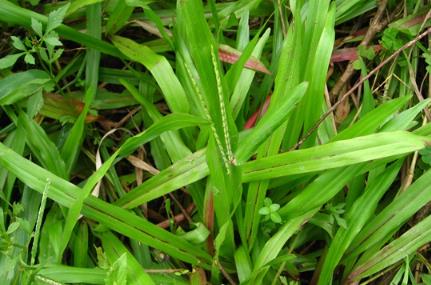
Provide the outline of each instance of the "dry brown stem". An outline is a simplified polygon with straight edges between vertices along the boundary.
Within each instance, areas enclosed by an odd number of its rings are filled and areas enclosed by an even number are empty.
[[[364,36],[363,40],[361,41],[360,46],[363,46],[367,47],[376,34],[384,27],[388,24],[388,19],[383,17],[388,1],[389,0],[381,0],[379,4],[378,9],[373,19],[370,24],[369,28]],[[347,82],[352,76],[354,72],[353,62],[349,62],[347,67],[332,89],[330,93],[331,98],[339,95],[340,92]]]

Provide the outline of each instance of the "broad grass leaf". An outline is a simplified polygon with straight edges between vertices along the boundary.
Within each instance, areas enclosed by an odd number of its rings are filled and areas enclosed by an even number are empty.
[[[343,140],[363,135],[367,135],[376,132],[376,130],[384,124],[386,120],[392,116],[406,104],[411,98],[411,96],[407,96],[394,99],[389,101],[379,106],[365,115],[357,122],[350,127],[344,130],[334,137],[331,141]]]
[[[205,251],[190,244],[179,237],[169,232],[164,230],[142,218],[123,209],[100,200],[94,197],[88,197],[84,202],[82,210],[83,215],[100,223],[124,235],[165,252],[184,261],[194,264],[200,263],[204,268],[211,268],[208,264],[210,257]],[[48,197],[63,206],[70,207],[77,201],[78,195],[82,193],[82,189],[59,177],[16,154],[16,153],[2,144],[0,144],[0,164],[14,174],[32,189],[42,193],[46,186],[47,180],[49,180],[51,185],[48,192]]]
[[[348,280],[358,280],[376,273],[402,260],[413,253],[418,249],[431,241],[431,216],[429,216],[423,220],[399,237],[377,252],[370,258],[361,262],[348,276]]]
[[[335,236],[330,245],[325,257],[319,277],[319,284],[328,284],[332,283],[334,269],[355,237],[366,224],[367,221],[371,218],[377,207],[379,201],[394,181],[402,165],[403,160],[399,160],[392,165],[382,170],[379,179],[373,180],[367,186],[364,190],[364,194],[357,199],[350,210],[346,214],[347,228],[339,228]]]
[[[169,63],[164,57],[157,54],[149,48],[147,46],[141,45],[129,39],[117,36],[113,37],[113,44],[126,56],[132,60],[140,63],[150,70],[150,71],[156,80],[170,108],[174,112],[187,112],[189,109],[189,105],[183,88],[178,80]]]
[[[26,131],[26,140],[33,154],[44,167],[62,178],[66,178],[67,176],[65,164],[56,145],[54,144],[45,132],[43,128],[37,124],[33,120],[28,117],[28,115],[21,111],[18,120],[18,124],[22,125]]]
[[[14,73],[0,80],[0,105],[8,105],[13,104],[42,90],[50,87],[51,79],[49,75],[45,71],[33,69],[34,70],[26,70],[28,71]]]
[[[73,229],[78,219],[85,200],[90,194],[115,161],[118,156],[125,156],[130,154],[135,149],[158,136],[164,132],[184,127],[205,123],[204,120],[185,114],[172,114],[165,117],[158,122],[154,124],[148,129],[140,134],[130,138],[102,165],[88,179],[75,202],[69,207],[69,211],[67,217],[64,234],[65,238],[65,242],[63,245],[62,250],[66,249],[66,243],[69,239]]]
[[[414,182],[414,183],[398,196],[383,210],[374,218],[367,225],[355,239],[348,251],[348,257],[351,258],[356,256],[367,249],[387,238],[390,233],[397,229],[426,204],[430,201],[431,193],[430,183],[431,179],[431,171],[427,171]]]
[[[387,132],[354,138],[349,140],[338,141],[331,143],[306,149],[275,155],[248,162],[242,165],[243,175],[243,182],[275,178],[283,176],[315,172],[333,168],[342,167],[367,161],[410,153],[424,148],[429,142],[428,138],[401,131],[396,132]]]
[[[247,135],[241,143],[244,147],[239,148],[236,154],[236,156],[239,162],[243,162],[250,158],[257,150],[279,126],[287,121],[291,113],[303,97],[306,92],[308,85],[305,81],[296,87],[292,92],[291,96],[276,108],[271,108],[252,130]]]
[[[162,171],[156,176],[150,178],[116,201],[116,204],[125,208],[133,208],[139,205],[160,197],[175,190],[204,178],[210,173],[206,161],[205,151],[201,150],[179,161],[168,168]]]
[[[87,6],[102,2],[104,0],[76,0],[72,2],[71,2],[70,6],[69,6],[65,16],[67,16],[66,17]]]
[[[57,282],[66,283],[75,283],[98,284],[105,284],[104,280],[107,274],[106,270],[97,267],[93,268],[84,268],[61,265],[55,264],[45,265],[38,271],[37,275],[44,277]]]

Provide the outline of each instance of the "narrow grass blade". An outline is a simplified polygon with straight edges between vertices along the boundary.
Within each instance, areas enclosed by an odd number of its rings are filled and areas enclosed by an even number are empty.
[[[178,16],[178,36],[188,40],[185,42],[196,69],[198,78],[194,78],[195,82],[199,80],[203,89],[203,108],[207,108],[207,112],[214,126],[213,131],[219,152],[223,159],[226,168],[234,159],[233,154],[236,144],[237,135],[236,130],[228,103],[227,88],[222,76],[220,64],[217,55],[217,46],[204,17],[204,13],[201,1],[192,0],[190,1],[178,2],[177,10]],[[190,25],[196,29],[189,29]]]
[[[77,267],[86,267],[90,264],[89,247],[91,239],[89,239],[89,225],[84,222],[79,224],[72,238],[70,247],[73,254],[73,265]]]
[[[264,141],[266,141],[270,134],[289,118],[290,114],[294,109],[303,97],[307,89],[308,84],[304,82],[296,87],[292,92],[291,96],[286,100],[277,108],[271,108],[257,125],[246,137],[241,143],[245,146],[237,150],[236,156],[239,163],[248,160],[257,150]]]
[[[380,271],[402,260],[415,252],[415,251],[431,241],[431,216],[429,216],[413,227],[411,228],[400,237],[396,239],[376,253],[369,259],[364,261],[356,267],[353,272],[349,274],[347,281],[352,282],[371,275]]]
[[[290,152],[256,160],[247,163],[242,166],[244,182],[265,179],[269,179],[283,176],[303,173],[307,173],[345,166],[367,161],[413,152],[423,148],[430,142],[427,138],[400,131],[400,132],[389,132],[354,138],[354,139],[335,142],[307,149]]]
[[[23,155],[26,143],[26,135],[25,130],[23,126],[19,126],[15,131],[10,133],[4,141],[5,145],[13,150],[20,155]],[[15,182],[16,178],[12,173],[9,173],[6,169],[2,168],[0,170],[0,189],[3,189],[0,193],[0,197],[4,202],[8,202],[10,203],[13,192]],[[4,208],[7,206],[5,204]]]
[[[117,157],[125,154],[128,155],[133,150],[158,136],[162,133],[170,130],[187,126],[192,126],[203,122],[203,120],[187,115],[172,114],[165,117],[145,131],[140,134],[130,138],[92,175],[88,179],[82,190],[79,194],[78,199],[70,206],[64,231],[64,243],[61,250],[65,249],[73,229],[78,219],[85,200],[91,193],[94,188],[114,163]]]
[[[249,254],[244,246],[241,246],[236,250],[235,255],[235,263],[238,274],[239,280],[242,283],[249,279],[252,271],[251,263]]]
[[[383,127],[381,131],[407,130],[408,129],[414,125],[414,120],[420,112],[430,104],[431,100],[431,99],[426,99],[412,107],[398,114],[391,120],[386,124]]]
[[[340,227],[330,245],[328,251],[325,256],[325,260],[323,264],[319,278],[319,284],[331,284],[334,269],[353,240],[375,211],[379,201],[395,179],[402,165],[403,160],[399,160],[391,166],[382,170],[381,175],[378,180],[374,180],[367,185],[366,189],[364,189],[364,194],[357,199],[350,210],[346,215],[347,228]]]
[[[117,36],[113,37],[113,44],[126,56],[132,60],[140,63],[150,70],[150,71],[158,83],[165,97],[167,103],[173,112],[187,112],[189,109],[189,105],[183,88],[178,80],[169,63],[163,56],[158,55],[149,48],[143,45],[141,45],[129,39]]]
[[[66,172],[69,177],[72,170],[75,165],[77,159],[79,155],[83,140],[84,140],[85,122],[89,109],[88,107],[92,100],[90,99],[87,104],[75,122],[61,150],[61,156],[65,162],[66,166]],[[87,90],[87,94],[84,96],[87,98],[94,98],[95,87],[94,85]]]
[[[38,125],[23,112],[21,111],[19,115],[18,124],[22,125],[26,131],[26,140],[31,149],[33,154],[37,157],[38,160],[43,166],[62,178],[66,178],[67,176],[65,164],[55,144],[52,142],[43,129],[43,128]]]
[[[327,202],[331,199],[352,179],[366,170],[366,164],[359,164],[343,168],[328,170],[320,175],[310,183],[308,184],[306,188],[297,195],[279,210],[280,215],[287,218],[291,217],[295,217],[313,209],[322,207]]]
[[[253,70],[249,70],[243,69],[237,83],[234,86],[232,94],[230,100],[230,105],[232,109],[232,115],[234,119],[236,119],[242,107],[252,83],[255,73]],[[258,58],[261,54],[265,44],[268,40],[270,33],[269,28],[262,36],[257,43],[252,53],[252,55]]]
[[[167,151],[172,161],[175,162],[191,154],[191,152],[184,143],[180,137],[179,133],[175,132],[169,132],[161,135],[161,139],[165,145]],[[143,106],[151,119],[154,123],[158,122],[162,117],[162,116],[155,106],[136,89],[130,82],[120,79],[120,83],[125,87],[136,100],[138,102]]]
[[[329,7],[330,1],[318,1],[310,3],[309,10],[309,19],[305,23],[305,35],[304,44],[306,47],[309,40],[309,50],[315,50],[315,53],[310,56],[306,65],[304,80],[311,82],[305,96],[301,110],[303,113],[303,125],[304,131],[312,127],[322,114],[326,108],[324,100],[324,96],[315,96],[318,94],[324,94],[326,82],[326,72],[322,72],[322,69],[326,70],[329,65],[329,63],[333,48],[335,39],[334,20],[335,22],[335,5]],[[315,145],[315,139],[317,131],[308,139],[310,145]]]
[[[116,201],[116,205],[126,208],[133,208],[144,203],[160,197],[182,187],[206,177],[209,172],[206,160],[205,151],[201,150],[179,161],[170,167],[162,171],[157,175],[147,180],[142,184],[138,186]]]
[[[292,219],[287,222],[278,230],[276,234],[271,237],[265,244],[258,256],[255,262],[251,276],[248,284],[255,284],[255,279],[261,279],[266,273],[268,269],[267,265],[278,256],[285,244],[290,238],[293,234],[295,234],[302,225],[304,223],[314,215],[318,210],[313,210],[305,214]]]
[[[105,26],[105,32],[110,35],[117,33],[127,22],[132,13],[134,9],[134,7],[128,5],[127,1],[117,1],[111,13]]]
[[[118,238],[114,234],[109,231],[106,231],[98,234],[101,239],[104,250],[110,263],[113,264],[121,255],[126,254],[127,258],[127,262],[128,268],[127,274],[128,284],[132,284],[136,285],[143,284],[153,285],[155,284],[148,273],[145,272],[142,267],[135,258]]]
[[[108,271],[98,268],[84,268],[74,267],[62,265],[49,265],[41,268],[36,275],[35,279],[41,281],[49,282],[72,283],[101,284],[105,284],[105,279]]]
[[[94,197],[90,196],[84,202],[82,210],[83,215],[91,219],[95,220],[124,235],[165,252],[170,255],[192,264],[196,264],[200,263],[203,267],[209,268],[208,263],[210,259],[209,255],[201,249],[185,241],[181,238],[154,225],[146,220],[139,217],[123,209],[100,200]],[[0,164],[14,174],[32,189],[42,193],[48,180],[51,186],[48,192],[48,197],[63,206],[70,207],[76,203],[82,190],[74,185],[29,161],[23,158],[2,144],[0,144]]]
[[[103,2],[103,0],[77,0],[72,2],[67,11],[66,16],[70,15],[83,8],[90,5],[98,3]]]
[[[381,105],[373,110],[369,112],[360,120],[356,123],[341,132],[336,136],[332,140],[332,141],[349,139],[357,136],[366,135],[373,133],[380,127],[381,127],[386,120],[406,104],[411,98],[410,96],[406,96],[395,99],[389,101]]]
[[[8,105],[13,104],[24,98],[28,97],[39,92],[43,90],[51,80],[50,76],[45,71],[39,70],[33,69],[35,70],[26,70],[28,71],[14,73],[1,79],[0,82],[0,105]]]
[[[94,98],[96,92],[99,79],[99,70],[101,53],[97,49],[89,48],[86,53],[86,66],[85,83],[87,90],[93,90],[92,94],[87,91],[86,95],[89,97],[85,99],[85,103],[90,106]],[[102,25],[102,8],[100,3],[91,5],[86,8],[87,16],[87,33],[93,37],[100,40],[101,39]]]
[[[390,204],[371,221],[367,225],[355,239],[348,251],[347,255],[348,259],[357,256],[362,252],[371,247],[376,243],[385,239],[388,235],[398,228],[415,213],[430,201],[431,193],[431,171],[427,171],[402,193],[393,200],[391,204]]]

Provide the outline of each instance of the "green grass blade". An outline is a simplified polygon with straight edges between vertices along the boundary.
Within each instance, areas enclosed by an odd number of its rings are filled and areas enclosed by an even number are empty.
[[[209,123],[206,120],[192,115],[184,114],[171,114],[162,118],[158,123],[153,125],[146,131],[128,139],[121,147],[119,154],[120,156],[124,156],[128,155],[135,150],[141,145],[158,136],[163,132],[174,130],[181,128],[196,126],[206,125]]]
[[[4,144],[16,152],[20,155],[23,155],[25,147],[26,137],[25,129],[21,126],[14,131],[10,133],[6,139],[4,140]],[[13,191],[16,178],[12,173],[9,173],[6,169],[2,168],[0,170],[0,187],[2,190],[0,193],[0,197],[4,202],[8,202],[10,203]]]
[[[127,22],[132,14],[134,7],[128,5],[127,1],[117,1],[111,13],[105,26],[105,32],[110,35],[117,33]]]
[[[378,5],[374,0],[357,0],[349,1],[341,0],[337,0],[336,3],[337,3],[336,20],[337,24],[340,24],[365,13],[370,10],[374,9]]]
[[[51,171],[62,178],[66,178],[67,176],[65,164],[56,146],[50,139],[45,132],[42,127],[38,125],[23,112],[21,110],[18,120],[18,124],[23,126],[26,131],[26,140],[33,153],[40,163],[47,169]]]
[[[85,7],[91,5],[102,2],[104,0],[77,0],[72,2],[67,11],[66,16],[68,16]]]
[[[75,283],[98,284],[105,284],[105,279],[108,271],[98,268],[84,268],[74,267],[62,265],[49,265],[45,266],[39,270],[36,276],[36,280],[43,281],[51,280],[56,282],[67,283]]]
[[[69,177],[76,162],[79,155],[82,144],[85,137],[85,119],[88,113],[89,109],[88,107],[92,100],[88,99],[87,103],[71,129],[67,138],[61,150],[61,156],[65,162],[66,166],[66,172]],[[86,98],[94,98],[93,94],[95,93],[95,87],[94,85],[87,90]]]
[[[16,103],[20,100],[42,91],[45,87],[51,80],[50,76],[45,71],[33,69],[22,72],[17,72],[5,77],[0,80],[0,105],[8,105]]]
[[[362,278],[369,276],[382,270],[402,260],[413,253],[424,245],[431,242],[431,216],[429,216],[411,228],[400,237],[396,239],[376,253],[368,260],[364,261],[355,268],[353,272],[350,273],[347,280],[352,281],[359,280]]]
[[[260,146],[271,134],[276,129],[289,118],[290,114],[294,109],[303,97],[307,89],[308,85],[307,83],[303,82],[294,89],[290,97],[286,100],[277,108],[271,108],[265,115],[261,121],[251,131],[241,143],[244,147],[239,148],[236,154],[237,159],[240,163],[249,159],[257,150]]]
[[[99,50],[93,48],[89,48],[86,53],[86,74],[85,83],[87,89],[93,90],[93,93],[89,93],[87,90],[85,101],[86,104],[91,105],[94,98],[96,92],[99,79],[99,73],[100,59],[101,55]],[[100,3],[96,3],[87,7],[87,33],[93,37],[100,40],[101,39],[102,25],[102,8]],[[90,89],[92,87],[95,89]]]
[[[431,101],[431,99],[425,99],[414,106],[396,115],[393,119],[383,126],[382,131],[406,130],[410,128],[414,122],[415,121],[413,121],[422,110],[428,106]]]
[[[208,263],[211,257],[204,250],[186,241],[181,237],[173,234],[121,208],[112,205],[90,196],[85,202],[82,212],[84,216],[93,219],[110,228],[124,235],[167,253],[172,256],[184,261],[195,265],[200,264],[204,267],[208,267]]]
[[[391,204],[390,204],[371,221],[368,224],[355,239],[352,245],[349,249],[348,256],[350,258],[354,257],[372,246],[378,242],[385,239],[388,235],[398,228],[409,218],[426,204],[430,201],[431,193],[430,183],[431,179],[431,171],[427,171],[400,195],[395,198]]]
[[[382,170],[379,179],[369,183],[364,191],[364,193],[360,198],[356,200],[349,212],[346,215],[347,228],[339,228],[333,240],[332,240],[324,261],[319,278],[319,284],[331,284],[332,280],[333,272],[336,266],[341,259],[344,253],[350,245],[354,238],[360,231],[374,212],[380,199],[394,181],[402,165],[403,160],[399,160],[391,166]]]
[[[73,265],[79,267],[86,267],[90,264],[89,249],[90,242],[89,235],[89,227],[87,223],[79,223],[79,224],[73,236],[70,247],[73,254]]]
[[[113,37],[113,44],[126,56],[132,60],[140,63],[150,70],[162,91],[168,105],[173,112],[188,112],[189,108],[189,105],[183,88],[178,80],[169,63],[163,56],[158,55],[149,48],[147,46],[141,45],[129,39],[117,36]]]
[[[251,57],[253,52],[255,49],[259,39],[259,37],[263,29],[263,27],[256,32],[254,37],[248,44],[244,50],[240,52],[231,47],[227,45],[219,45],[218,52],[218,59],[224,59],[225,55],[229,56],[233,56],[236,60],[226,73],[225,78],[226,84],[230,94],[237,85],[241,76],[243,70],[247,63],[256,62],[256,61],[266,69],[263,64],[256,59]],[[269,30],[267,30],[267,34],[269,34]]]
[[[148,273],[145,272],[142,267],[135,258],[118,238],[114,234],[109,231],[106,231],[98,234],[101,239],[104,250],[110,263],[113,264],[121,255],[126,254],[127,258],[127,262],[128,270],[127,276],[128,284],[133,284],[137,285],[142,284],[154,285],[155,284]]]
[[[187,147],[182,140],[180,136],[177,132],[169,132],[165,134],[161,134],[161,138],[167,150],[172,161],[175,162],[191,154],[191,151]],[[143,106],[151,119],[154,123],[159,121],[162,117],[162,116],[155,106],[136,89],[130,82],[120,79],[120,83],[125,87],[136,100],[138,102]]]
[[[62,248],[63,250],[66,248],[67,242],[78,219],[85,200],[90,194],[96,185],[102,178],[113,164],[118,156],[126,155],[130,154],[133,150],[155,138],[164,132],[184,127],[191,126],[204,122],[203,120],[189,115],[171,114],[159,120],[159,122],[153,125],[148,129],[140,134],[130,138],[95,172],[89,177],[87,181],[74,204],[70,207],[66,223],[64,237],[65,235],[65,243]]]
[[[373,110],[369,112],[360,120],[356,123],[350,127],[344,130],[332,139],[332,141],[349,139],[358,136],[365,135],[373,133],[391,116],[406,104],[411,98],[410,96],[400,97],[401,98],[394,99],[381,105]]]
[[[329,170],[320,175],[314,180],[308,184],[306,188],[297,195],[289,202],[278,211],[284,217],[295,217],[304,213],[312,209],[319,208],[322,206],[337,194],[351,179],[360,174],[366,169],[366,165],[362,164],[342,168]]]
[[[235,263],[238,274],[239,281],[242,283],[249,279],[252,271],[250,258],[246,249],[243,245],[236,250],[235,255]]]
[[[208,175],[209,171],[206,161],[205,151],[201,150],[179,161],[168,168],[162,171],[157,175],[147,180],[142,184],[138,186],[116,201],[116,205],[126,208],[132,208],[154,199],[158,198],[175,190],[204,178]]]
[[[309,80],[310,84],[302,104],[301,112],[303,113],[303,127],[305,131],[312,127],[322,114],[326,108],[326,104],[324,101],[324,96],[316,96],[316,94],[323,94],[325,89],[326,81],[326,72],[322,72],[322,68],[328,67],[334,44],[335,38],[334,22],[335,6],[333,5],[329,8],[330,1],[314,1],[309,7],[309,19],[305,23],[305,34],[304,45],[307,46],[307,41],[311,41],[309,49],[316,52],[310,56],[306,65],[305,76],[304,80]],[[308,139],[310,145],[315,145],[315,139],[317,131]]]
[[[312,172],[350,165],[358,163],[402,154],[406,154],[424,148],[429,141],[427,138],[414,135],[410,133],[400,131],[398,132],[389,132],[354,138],[354,139],[335,142],[307,149],[289,152],[260,159],[246,163],[242,166],[244,182],[265,179],[269,179],[289,175],[299,174]]]
[[[250,88],[255,75],[255,71],[247,69],[243,69],[241,73],[240,77],[235,85],[234,85],[232,94],[230,100],[230,104],[232,111],[232,115],[234,119],[236,119],[245,101],[248,92]],[[270,33],[269,28],[262,36],[257,43],[252,53],[255,58],[259,58],[261,54],[265,44],[268,40]]]
[[[178,36],[187,39],[186,44],[199,77],[194,79],[202,84],[203,92],[204,108],[207,108],[209,115],[214,126],[213,131],[219,152],[226,167],[234,160],[233,154],[236,144],[236,130],[228,103],[227,88],[222,76],[220,64],[218,57],[217,45],[214,40],[204,17],[204,13],[201,1],[191,0],[192,1],[179,2],[177,7],[178,19]],[[189,29],[192,25],[196,29]]]
[[[94,197],[89,196],[84,202],[82,210],[83,215],[101,223],[114,230],[136,240],[165,252],[184,261],[194,264],[201,263],[204,267],[210,258],[208,254],[201,249],[185,241],[181,238],[154,225],[146,220],[139,217],[121,208],[109,204]],[[75,204],[82,190],[74,185],[29,161],[23,158],[2,144],[0,144],[0,164],[14,174],[22,181],[30,187],[40,193],[44,190],[48,181],[51,184],[48,192],[48,197],[63,206],[70,207]]]
[[[255,284],[254,280],[259,278],[259,275],[265,275],[268,269],[267,264],[269,263],[277,257],[287,241],[293,234],[297,232],[304,222],[311,218],[318,210],[313,210],[305,214],[292,219],[287,222],[267,241],[262,249],[259,254],[253,267],[252,276],[249,281],[249,284]]]

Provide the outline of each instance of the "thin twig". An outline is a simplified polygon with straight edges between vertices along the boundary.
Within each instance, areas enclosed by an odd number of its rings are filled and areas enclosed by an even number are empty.
[[[183,210],[185,211],[181,213],[174,216],[173,219],[175,223],[179,223],[186,219],[188,219],[191,217],[187,214],[190,213],[194,210],[194,204],[190,204],[187,209]],[[166,219],[156,225],[162,228],[168,228],[170,224],[171,220],[172,219]]]
[[[320,125],[337,107],[339,105],[346,99],[367,80],[389,62],[399,56],[401,52],[413,46],[420,40],[426,36],[431,33],[431,28],[428,28],[427,30],[419,35],[414,39],[410,41],[403,46],[383,61],[375,68],[364,77],[360,80],[346,93],[326,112],[322,115],[315,125],[310,129],[307,132],[299,142],[290,150],[295,149],[302,145],[307,138],[317,129]]]
[[[416,81],[416,76],[414,73],[413,68],[409,60],[409,59],[411,56],[411,51],[408,55],[405,54],[407,60],[407,64],[408,68],[407,68],[409,73],[410,81],[412,88],[416,96],[420,102],[424,100],[424,98],[421,93],[421,91],[420,91]],[[431,119],[431,115],[428,109],[426,108],[425,107],[424,112],[426,117],[429,122]]]
[[[181,212],[182,212],[184,216],[188,221],[191,225],[193,222],[193,221],[189,215],[188,213],[192,211],[187,211],[176,198],[172,193],[169,193],[169,195],[170,197],[179,208]],[[192,203],[191,205],[193,205]]]
[[[236,285],[236,283],[232,278],[226,271],[222,265],[218,260],[215,260],[216,264],[219,268],[224,277],[226,278],[231,285]]]
[[[376,34],[385,26],[387,25],[388,21],[387,19],[382,19],[388,2],[387,0],[380,1],[378,9],[373,19],[370,24],[370,26],[365,35],[359,46],[363,46],[367,47]],[[344,72],[336,83],[332,89],[330,93],[331,97],[337,96],[339,94],[346,83],[352,76],[354,73],[354,68],[352,60],[346,68]]]
[[[178,268],[180,269],[171,268],[169,269],[144,269],[144,270],[146,273],[159,274],[179,273],[183,272],[188,271],[188,269],[184,269]]]
[[[139,111],[141,110],[141,107],[137,107],[127,113],[127,115],[126,115],[118,122],[113,123],[112,128],[118,128],[122,127],[125,123]]]
[[[415,170],[418,158],[419,152],[417,151],[415,151],[411,160],[410,164],[411,165],[407,167],[407,175],[403,182],[402,180],[400,192],[404,192],[412,183],[414,174],[414,170]],[[423,119],[423,121],[422,126],[426,125],[426,124],[428,121],[426,115]]]

